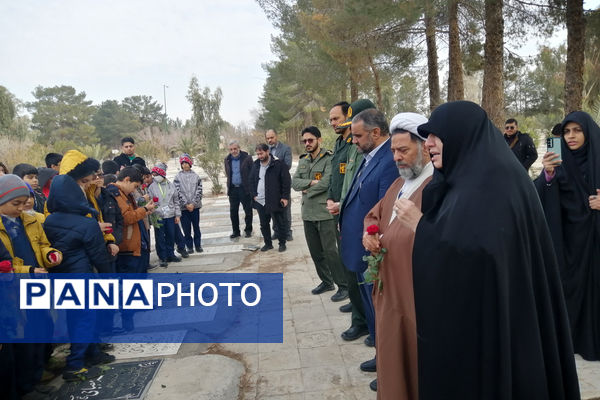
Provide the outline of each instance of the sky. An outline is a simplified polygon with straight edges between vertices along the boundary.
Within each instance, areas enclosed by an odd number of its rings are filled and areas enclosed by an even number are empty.
[[[266,76],[261,64],[277,59],[270,49],[272,35],[278,34],[254,0],[0,0],[0,83],[22,101],[33,101],[31,93],[36,86],[71,85],[78,91],[85,91],[88,99],[99,105],[104,100],[118,100],[135,95],[150,95],[163,106],[165,93],[169,118],[190,119],[192,109],[186,98],[189,81],[194,74],[202,87],[221,88],[223,92],[221,116],[235,126],[244,123],[252,127]],[[598,8],[600,0],[585,0],[585,8]],[[556,33],[554,42],[566,41],[566,31]],[[530,44],[518,54],[537,51],[537,47]]]
[[[275,59],[270,49],[271,37],[277,32],[254,0],[123,0],[117,1],[93,0],[0,0],[0,83],[22,101],[33,101],[31,93],[36,86],[71,85],[78,91],[85,91],[87,98],[97,104],[110,99],[118,100],[135,95],[150,95],[162,105],[166,94],[167,112],[170,118],[180,117],[183,121],[191,117],[191,107],[186,98],[187,90],[191,77],[195,75],[202,87],[207,86],[213,90],[220,86],[223,92],[221,116],[234,125],[242,123],[251,124],[266,77],[262,64]]]

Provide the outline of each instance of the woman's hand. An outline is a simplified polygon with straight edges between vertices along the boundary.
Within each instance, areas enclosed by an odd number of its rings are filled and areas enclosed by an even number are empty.
[[[559,166],[562,162],[559,158],[559,155],[555,153],[551,152],[546,152],[543,157],[542,162],[544,169],[548,175],[552,176],[554,173],[555,168]]]
[[[591,209],[596,210],[600,210],[600,189],[596,189],[597,192],[596,195],[593,195],[589,196],[589,205]]]

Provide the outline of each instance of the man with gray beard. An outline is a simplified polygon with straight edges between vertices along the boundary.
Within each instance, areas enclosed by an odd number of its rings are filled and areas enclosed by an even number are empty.
[[[395,399],[418,400],[417,342],[416,321],[412,277],[412,252],[414,233],[403,225],[396,217],[396,203],[399,198],[411,199],[420,209],[423,189],[430,181],[433,171],[428,150],[424,146],[425,139],[418,134],[417,127],[427,121],[426,117],[413,113],[400,113],[393,118],[390,125],[391,139],[391,148],[400,176],[389,188],[384,196],[371,210],[364,219],[363,246],[373,254],[378,254],[384,247],[387,251],[379,268],[378,277],[382,284],[382,290],[375,282],[372,297],[375,311],[376,351],[376,361],[377,381],[372,382],[371,388],[378,391],[377,399]],[[379,233],[374,235],[367,234],[366,229],[375,224],[379,229]]]

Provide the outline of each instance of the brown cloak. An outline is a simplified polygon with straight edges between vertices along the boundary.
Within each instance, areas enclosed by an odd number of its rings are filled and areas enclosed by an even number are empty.
[[[412,272],[412,254],[414,233],[401,224],[396,218],[389,224],[393,211],[393,206],[398,194],[404,183],[404,179],[398,178],[390,187],[384,196],[365,217],[363,226],[377,225],[380,230],[382,247],[388,250],[379,269],[379,275],[383,281],[383,289],[381,293],[375,283],[372,296],[375,310],[376,328],[377,379],[378,383],[377,399],[382,400],[418,400],[417,336]],[[423,189],[431,179],[429,176],[409,198],[420,210]]]

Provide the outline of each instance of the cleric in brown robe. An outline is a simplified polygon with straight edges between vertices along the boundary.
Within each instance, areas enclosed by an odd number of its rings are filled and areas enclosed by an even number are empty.
[[[366,216],[364,220],[365,231],[368,226],[377,224],[380,233],[375,235],[364,234],[363,241],[365,248],[373,253],[378,253],[382,246],[388,250],[379,269],[379,277],[383,283],[382,290],[375,284],[372,296],[375,310],[375,320],[377,336],[376,344],[377,394],[378,399],[418,400],[418,383],[416,322],[412,278],[412,251],[414,232],[404,226],[396,217],[394,205],[398,198],[407,198],[420,207],[423,189],[431,179],[434,169],[430,161],[429,153],[424,146],[425,139],[418,134],[417,127],[427,122],[426,117],[413,113],[400,113],[393,118],[390,125],[391,139],[391,148],[400,176],[390,187],[384,196]]]

